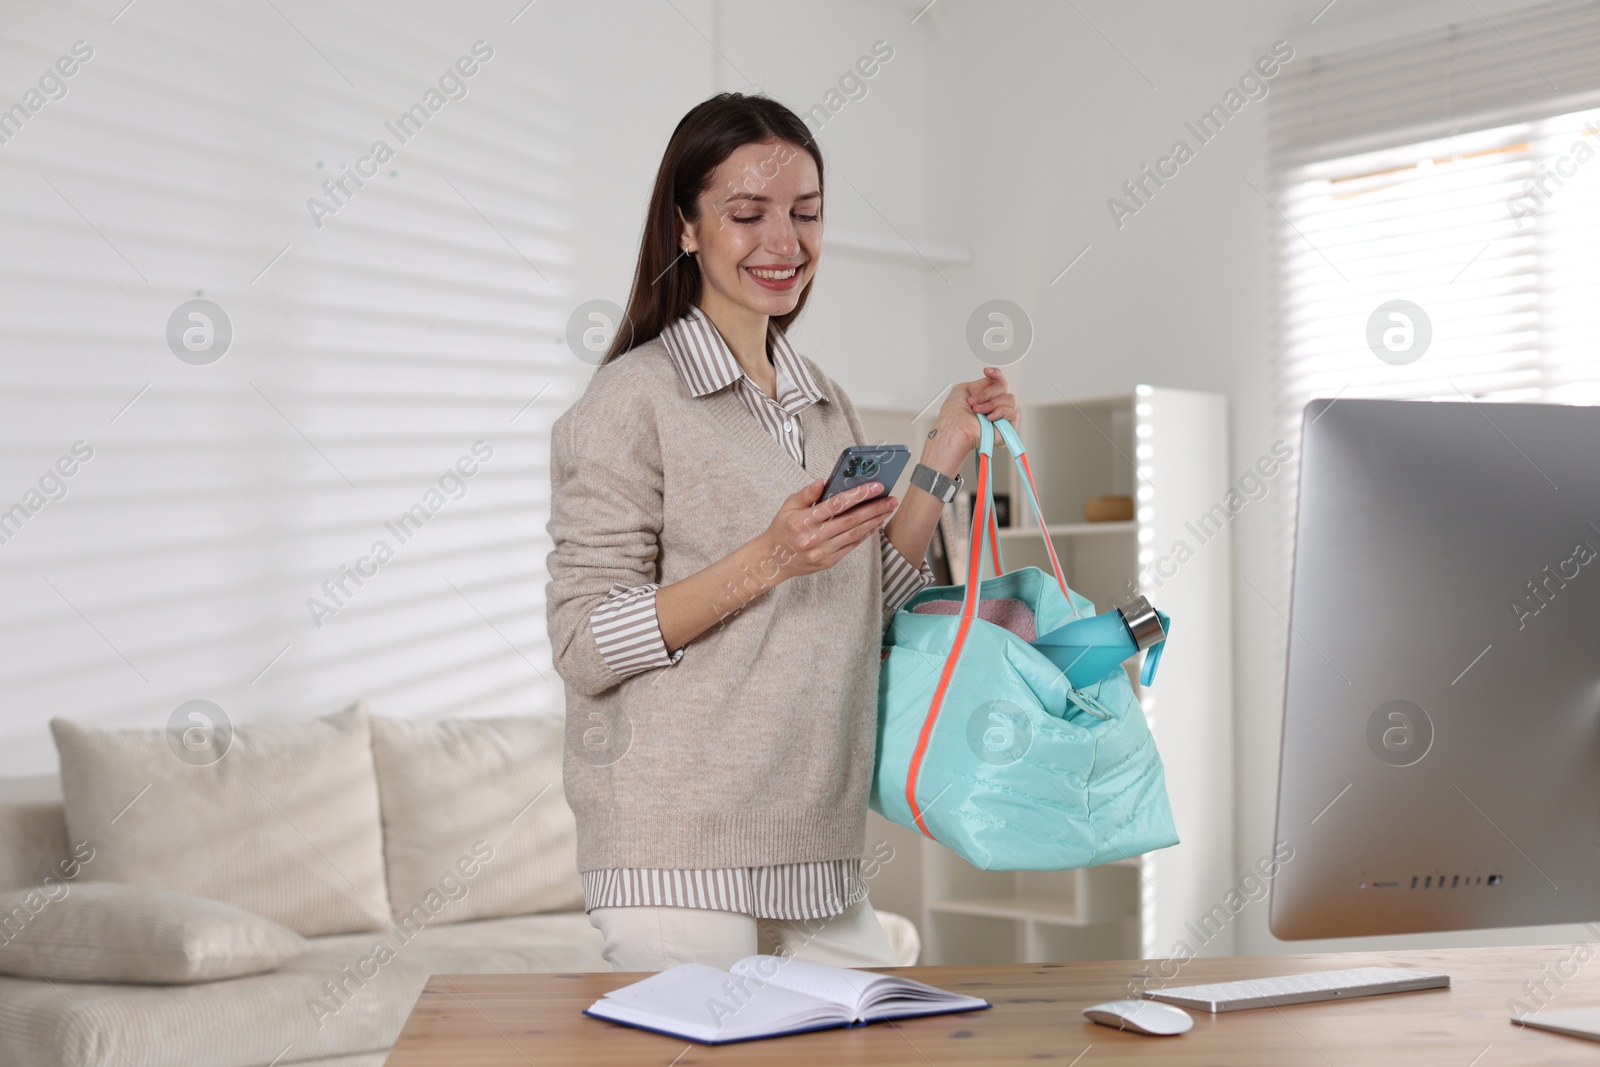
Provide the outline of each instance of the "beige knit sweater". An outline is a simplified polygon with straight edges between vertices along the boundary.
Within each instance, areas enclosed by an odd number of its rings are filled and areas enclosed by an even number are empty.
[[[801,411],[807,466],[800,467],[728,390],[691,398],[659,337],[596,369],[584,393],[552,428],[547,614],[556,669],[566,685],[565,793],[578,821],[578,868],[726,868],[857,857],[864,853],[865,820],[874,758],[882,618],[881,559],[870,537],[827,570],[787,580],[741,607],[732,589],[722,599],[724,620],[689,643],[674,666],[623,678],[605,664],[589,626],[591,612],[616,582],[672,584],[702,569],[766,530],[785,498],[829,472],[844,446],[868,442],[852,401],[812,360],[805,363],[829,399]]]

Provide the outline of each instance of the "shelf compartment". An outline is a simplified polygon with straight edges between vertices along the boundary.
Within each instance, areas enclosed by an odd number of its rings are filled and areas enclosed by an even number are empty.
[[[1055,526],[1102,525],[1083,523],[1083,507],[1088,498],[1111,494],[1133,496],[1136,482],[1134,404],[1132,395],[1097,402],[1025,404],[1023,413],[1024,437],[1029,453],[1050,458],[1034,470],[1045,524],[1054,530]],[[1017,494],[1013,495],[1013,511],[1024,518],[1018,525],[1025,528],[1037,521],[1030,507],[1016,508]]]
[[[1008,897],[989,897],[931,902],[928,906],[930,911],[1014,920],[1052,923],[1058,925],[1081,926],[1090,924],[1081,918],[1075,900],[1043,896],[1012,896]]]
[[[1069,537],[1095,535],[1114,533],[1136,533],[1139,525],[1135,519],[1126,521],[1066,523],[1050,525],[1047,530],[1051,537]],[[998,528],[999,536],[1003,538],[1023,536],[1037,538],[1042,537],[1038,527],[1030,525],[1025,527],[1011,526]]]
[[[1062,962],[1138,958],[1138,921],[1130,919],[1119,922],[1076,927],[1033,922],[1023,924],[1023,943],[1022,962]]]
[[[1028,952],[1027,925],[1002,918],[936,911],[929,909],[923,934],[925,962],[959,961],[966,964],[994,964],[1020,962]]]

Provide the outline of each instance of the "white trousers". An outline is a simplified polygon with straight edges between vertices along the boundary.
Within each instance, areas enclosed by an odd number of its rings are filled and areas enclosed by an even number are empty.
[[[759,953],[781,955],[847,967],[897,966],[890,946],[873,908],[865,896],[839,915],[801,920],[760,919],[732,911],[665,906],[598,907],[588,912],[591,923],[604,937],[603,957],[618,971],[658,971],[687,962],[698,962],[724,969],[741,958]]]

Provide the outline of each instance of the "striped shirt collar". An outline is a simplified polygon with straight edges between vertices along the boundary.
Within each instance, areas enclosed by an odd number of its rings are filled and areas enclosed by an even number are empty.
[[[697,306],[691,305],[689,312],[671,323],[662,332],[662,338],[692,396],[699,397],[715,392],[747,375],[707,315]],[[783,377],[809,402],[829,400],[782,332],[775,324],[770,327],[772,359],[780,378],[777,401],[784,404]]]

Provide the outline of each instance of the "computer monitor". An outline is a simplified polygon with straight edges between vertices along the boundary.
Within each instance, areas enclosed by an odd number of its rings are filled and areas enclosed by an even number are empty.
[[[1276,833],[1294,849],[1272,882],[1270,928],[1279,939],[1298,939],[1568,923],[1600,919],[1600,408],[1549,404],[1318,399],[1304,411]]]

